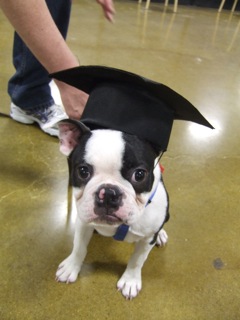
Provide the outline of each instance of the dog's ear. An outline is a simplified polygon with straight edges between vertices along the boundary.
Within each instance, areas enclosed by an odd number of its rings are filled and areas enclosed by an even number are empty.
[[[84,134],[87,132],[90,132],[90,129],[85,126],[82,122],[75,120],[71,119],[67,119],[59,122],[58,123],[59,130],[60,150],[64,155],[68,156],[72,151],[79,143],[82,136]]]

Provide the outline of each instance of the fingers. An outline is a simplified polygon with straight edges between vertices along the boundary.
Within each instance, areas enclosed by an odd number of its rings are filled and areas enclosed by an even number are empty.
[[[114,20],[115,11],[113,1],[111,0],[97,0],[97,1],[102,7],[106,18],[111,22],[115,21]]]

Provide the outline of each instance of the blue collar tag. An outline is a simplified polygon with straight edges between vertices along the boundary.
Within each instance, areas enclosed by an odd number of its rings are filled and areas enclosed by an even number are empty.
[[[123,241],[125,238],[128,232],[129,228],[129,226],[124,224],[123,224],[119,226],[114,236],[112,237],[116,240],[119,241]]]

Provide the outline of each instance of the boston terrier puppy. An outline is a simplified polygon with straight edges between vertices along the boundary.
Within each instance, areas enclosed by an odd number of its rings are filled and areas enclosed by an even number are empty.
[[[155,244],[161,246],[166,244],[168,237],[162,226],[169,218],[168,206],[168,196],[164,186],[159,161],[160,157],[167,148],[174,119],[192,121],[213,128],[210,124],[192,104],[180,95],[165,85],[155,82],[132,73],[117,69],[98,66],[84,66],[58,72],[51,76],[88,93],[89,97],[80,121],[68,119],[59,123],[60,150],[68,157],[70,172],[70,181],[74,191],[77,210],[77,215],[73,249],[69,257],[60,264],[56,276],[57,280],[63,282],[72,282],[76,280],[87,252],[87,247],[94,230],[102,235],[129,242],[135,242],[135,250],[128,263],[125,271],[116,285],[126,299],[131,299],[137,296],[142,287],[141,272],[142,267],[149,253]]]
[[[87,247],[94,230],[104,236],[113,237],[117,240],[122,240],[136,243],[134,251],[122,276],[116,286],[128,300],[137,296],[142,287],[141,270],[144,263],[155,244],[159,246],[165,245],[167,241],[167,234],[162,228],[168,217],[168,196],[163,183],[161,171],[158,162],[158,155],[151,145],[135,136],[117,131],[103,129],[84,132],[80,123],[71,120],[59,122],[60,138],[61,144],[60,149],[65,155],[69,156],[70,178],[76,202],[77,212],[73,250],[69,257],[60,264],[56,274],[57,281],[70,283],[76,280],[87,252]]]

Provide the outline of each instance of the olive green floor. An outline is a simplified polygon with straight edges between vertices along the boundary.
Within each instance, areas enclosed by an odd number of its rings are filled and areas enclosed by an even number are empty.
[[[224,11],[219,15],[215,9],[180,6],[177,14],[173,14],[171,4],[166,12],[161,4],[152,4],[147,12],[134,1],[115,1],[117,13],[114,25],[106,22],[96,1],[73,1],[72,16],[68,39],[69,45],[84,65],[93,64],[113,66],[131,71],[168,85],[190,100],[217,129],[212,130],[186,122],[175,122],[168,150],[161,161],[165,167],[164,177],[171,201],[171,218],[166,227],[169,237],[169,244],[163,249],[153,249],[143,269],[143,289],[138,297],[132,301],[126,301],[116,289],[116,283],[124,269],[133,246],[94,234],[80,277],[75,284],[68,285],[55,282],[55,273],[58,263],[71,252],[75,213],[68,214],[68,173],[66,159],[59,153],[57,139],[42,133],[37,126],[20,124],[6,117],[0,116],[0,309],[0,320],[106,319],[217,320],[240,320],[240,89],[240,15]],[[12,28],[0,13],[0,72],[1,112],[9,115],[10,102],[7,92],[7,82],[13,71],[11,61],[12,39]]]

